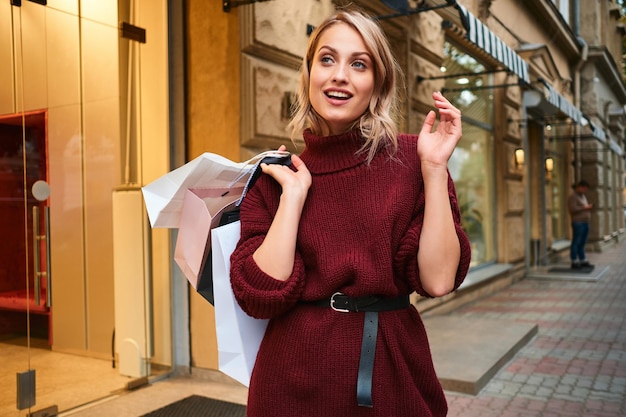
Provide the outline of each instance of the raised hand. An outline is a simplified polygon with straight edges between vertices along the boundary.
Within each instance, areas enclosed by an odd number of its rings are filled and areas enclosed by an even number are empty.
[[[436,119],[436,115],[435,111],[430,111],[425,118],[419,137],[417,149],[422,165],[429,165],[435,167],[447,167],[447,163],[462,135],[461,112],[455,107],[439,92],[434,92],[432,95],[434,102],[439,114],[439,122],[435,130],[433,130]]]
[[[417,142],[417,151],[419,156],[425,196],[423,224],[420,239],[420,248],[417,255],[420,278],[424,290],[434,297],[445,295],[453,289],[455,277],[460,257],[460,241],[457,235],[448,188],[449,180],[447,169],[448,161],[462,135],[461,120],[461,112],[456,108],[438,91],[432,94],[435,106],[439,113],[439,122],[435,130],[436,114],[433,110],[427,114]]]

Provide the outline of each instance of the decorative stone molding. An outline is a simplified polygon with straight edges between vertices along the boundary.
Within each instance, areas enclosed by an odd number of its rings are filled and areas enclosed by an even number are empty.
[[[241,118],[241,146],[249,148],[275,148],[282,144],[289,142],[289,135],[286,128],[288,122],[285,118],[284,97],[290,97],[297,89],[297,82],[298,76],[297,71],[277,64],[256,58],[243,55],[242,60],[242,87]]]
[[[507,262],[516,262],[524,259],[525,254],[525,250],[524,223],[523,218],[518,216],[519,217],[509,217],[505,218],[505,226],[507,243],[504,247],[506,251],[505,257]]]
[[[478,17],[483,21],[487,19],[491,14],[490,9],[492,2],[492,0],[481,0],[478,5]]]
[[[518,181],[507,181],[507,212],[512,213],[521,214],[524,210],[524,200],[525,192],[523,183]]]
[[[243,53],[249,55],[297,70],[299,69],[302,61],[301,56],[290,50],[295,50],[295,44],[299,44],[303,42],[288,43],[284,42],[278,42],[279,36],[290,36],[286,39],[297,39],[296,33],[297,29],[300,25],[296,23],[286,24],[285,27],[291,28],[291,31],[281,30],[278,34],[273,30],[277,26],[271,23],[277,21],[267,18],[261,17],[261,22],[258,23],[257,15],[260,4],[254,7],[246,8],[240,13],[241,25],[241,49]],[[301,29],[304,34],[306,30],[306,23],[301,23]],[[302,46],[300,53],[304,51],[306,47],[306,41]]]
[[[525,121],[521,119],[521,115],[519,111],[505,104],[506,122],[506,127],[505,131],[507,137],[516,139],[521,140],[523,129],[525,125]]]
[[[308,43],[307,25],[315,26],[335,10],[330,0],[307,1],[275,0],[270,2],[257,3],[252,7],[242,8],[240,13],[241,41],[241,49],[245,52],[257,52],[264,56],[268,54],[278,60],[283,61],[287,66],[295,64],[298,70],[304,52]],[[273,53],[264,50],[273,50]]]
[[[524,170],[524,166],[517,166],[515,160],[515,150],[521,146],[521,145],[506,141],[502,143],[504,154],[505,164],[504,168],[505,170],[504,174],[506,178],[511,179],[515,178],[519,180],[523,177]]]

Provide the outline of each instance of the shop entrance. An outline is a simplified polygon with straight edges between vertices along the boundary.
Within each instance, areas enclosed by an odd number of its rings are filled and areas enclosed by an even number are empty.
[[[170,372],[172,361],[169,231],[153,232],[146,226],[132,234],[120,225],[149,225],[139,198],[131,211],[115,210],[114,193],[125,182],[123,174],[129,166],[141,174],[141,168],[152,166],[150,157],[144,166],[136,146],[125,146],[142,133],[138,121],[147,120],[146,127],[166,116],[147,118],[139,103],[154,103],[155,88],[150,84],[149,100],[138,99],[141,67],[154,76],[154,65],[139,66],[138,60],[127,61],[129,40],[120,35],[119,21],[135,22],[144,3],[106,0],[95,2],[62,2],[8,2],[0,7],[0,26],[7,28],[0,37],[0,53],[4,57],[0,80],[0,320],[0,404],[0,416],[55,415],[148,383],[148,379]],[[122,371],[119,346],[131,345],[138,340],[146,340],[132,359],[140,363],[141,374]],[[119,247],[142,247],[141,255],[120,264]],[[153,6],[146,13],[164,33],[165,3],[157,15]],[[142,292],[133,291],[119,275],[129,276],[140,283]],[[160,37],[152,30],[150,48],[165,50],[153,42]],[[120,298],[133,308],[140,304],[142,309],[120,308]],[[141,186],[141,175],[132,177],[135,189]],[[157,129],[166,144],[168,129]],[[130,322],[135,334],[121,331]],[[150,133],[150,147],[157,147],[154,134]],[[141,265],[142,275],[127,272]],[[124,115],[134,117],[127,124]]]
[[[88,317],[53,317],[55,310],[52,294],[55,282],[63,283],[63,277],[53,276],[51,256],[54,246],[50,214],[51,200],[48,173],[48,157],[46,131],[47,111],[38,111],[20,115],[0,116],[0,229],[3,233],[0,246],[0,380],[5,388],[0,395],[0,416],[19,416],[24,410],[39,411],[54,415],[126,388],[131,380],[118,373],[112,351],[109,358],[86,349],[67,350],[55,348],[69,344],[67,334],[81,334],[81,324],[87,322]],[[62,329],[59,340],[55,340],[55,321]],[[75,304],[79,306],[85,302],[74,294]],[[80,253],[75,253],[76,264],[81,264]],[[61,299],[66,292],[61,284],[59,288]],[[112,329],[103,329],[113,338]],[[80,221],[75,226],[80,229]]]
[[[31,336],[43,340],[47,346],[52,344],[52,332],[50,327],[51,313],[48,297],[47,260],[46,241],[41,237],[46,235],[45,222],[47,210],[47,198],[39,202],[31,191],[37,181],[43,181],[39,185],[47,181],[45,127],[45,112],[36,112],[26,115],[0,118],[0,228],[3,232],[3,237],[0,241],[0,336],[4,339],[13,335],[26,336],[25,329]]]

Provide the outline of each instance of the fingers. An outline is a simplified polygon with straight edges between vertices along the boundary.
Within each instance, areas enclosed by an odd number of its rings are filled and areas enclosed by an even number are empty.
[[[437,134],[444,135],[460,136],[461,132],[461,111],[453,105],[440,92],[437,91],[432,93],[434,104],[439,114],[439,123],[435,131]],[[428,112],[425,118],[420,133],[420,137],[432,133],[437,119],[437,114],[432,110]]]
[[[446,98],[438,91],[432,94],[434,104],[438,111],[440,123],[437,127],[437,132],[443,135],[447,136],[460,138],[462,132],[461,111],[457,108]]]
[[[272,177],[282,188],[281,201],[283,197],[291,201],[303,201],[307,195],[312,182],[312,178],[310,173],[305,165],[300,158],[292,156],[292,167],[276,164],[262,165],[263,172]]]
[[[436,115],[434,111],[430,110],[432,111],[429,111],[422,125],[421,131],[420,131],[419,135],[422,136],[431,132],[432,132],[433,127],[436,119]]]
[[[291,177],[294,176],[294,172],[289,168],[283,165],[275,164],[268,164],[262,163],[261,168],[263,173],[268,175],[275,179],[280,185],[284,187],[290,180]]]
[[[291,158],[292,164],[297,171],[304,170],[308,171],[308,169],[304,163],[299,156],[295,155],[291,155]]]
[[[304,162],[296,155],[291,155],[292,166],[295,170],[295,172],[288,166],[280,164],[268,164],[262,163],[261,168],[263,172],[271,176],[275,179],[283,186],[292,176],[303,178],[305,182],[310,182],[310,173]]]
[[[280,172],[288,170],[291,171],[287,166],[280,164],[270,164],[262,163],[261,166],[262,172],[271,175],[272,177],[276,177],[276,175]]]
[[[304,163],[299,156],[292,154],[291,157],[292,166],[296,169],[296,171],[304,170],[308,172],[308,169]],[[276,166],[276,169],[287,170],[292,171],[288,166],[280,164],[271,164],[261,163],[261,167],[264,173],[270,173]]]
[[[448,99],[447,99],[441,93],[437,91],[438,92],[433,92],[432,96],[433,98],[435,107],[437,108],[441,116],[448,116],[452,118],[460,118],[461,114],[460,110],[450,103]]]

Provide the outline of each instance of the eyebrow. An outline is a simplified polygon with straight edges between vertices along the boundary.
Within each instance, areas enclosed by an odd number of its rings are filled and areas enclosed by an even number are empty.
[[[361,56],[365,55],[366,56],[371,60],[372,58],[369,52],[365,51],[356,51],[358,52],[354,52],[350,55],[353,57]],[[318,53],[324,49],[327,49],[334,53],[338,53],[338,51],[334,48],[328,45],[323,45],[318,48],[317,53]]]

